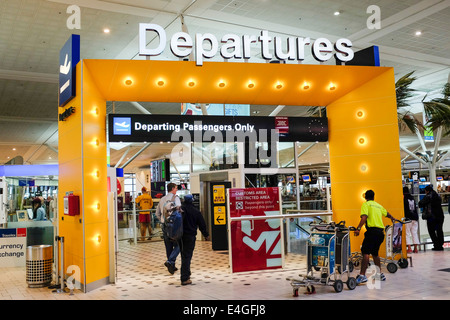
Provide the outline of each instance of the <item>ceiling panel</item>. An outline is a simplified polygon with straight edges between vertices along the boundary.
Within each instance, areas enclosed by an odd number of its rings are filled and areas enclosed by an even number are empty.
[[[377,39],[377,44],[381,46],[385,45],[390,47],[394,46],[397,48],[417,53],[430,54],[434,56],[449,59],[450,57],[450,32],[442,32],[445,30],[449,30],[450,12],[450,7],[439,12],[417,21],[413,24],[408,25],[383,37]],[[419,36],[415,35],[416,31],[420,31],[423,33]]]
[[[427,92],[430,98],[439,94],[450,73],[450,34],[447,29],[450,18],[449,2],[444,0],[380,0],[375,2],[371,0],[304,0],[300,1],[282,0],[120,0],[89,1],[80,0],[0,0],[0,162],[7,162],[9,157],[21,155],[33,162],[56,163],[57,134],[53,134],[57,124],[57,87],[59,50],[73,32],[81,35],[81,57],[92,59],[146,59],[138,55],[138,22],[151,22],[161,24],[170,36],[181,29],[180,13],[184,15],[186,26],[190,34],[210,32],[218,38],[227,33],[258,35],[264,28],[272,36],[289,37],[327,37],[332,41],[341,37],[355,38],[359,44],[380,46],[382,66],[394,66],[396,79],[413,70],[419,79],[413,84],[419,93],[410,103],[420,108],[421,100]],[[138,102],[149,112],[155,114],[179,114],[181,101],[174,103],[147,102]],[[368,18],[367,7],[374,4],[380,7],[383,27],[379,30],[368,30],[366,24]],[[150,146],[129,168],[147,163],[153,157],[159,157],[167,153],[167,146]],[[107,104],[107,113],[138,113],[143,112],[128,102],[115,101]],[[81,9],[81,30],[68,30],[67,21],[71,14],[66,11],[70,5],[78,5]],[[269,116],[279,105],[251,105],[251,116]],[[303,116],[307,108],[299,106],[286,106],[276,114],[282,116]],[[302,156],[304,161],[317,154],[317,163],[322,163],[323,146],[316,146]],[[261,56],[259,43],[251,45],[253,55],[249,62],[258,63],[267,63]],[[177,60],[166,46],[164,54],[153,59],[164,60]],[[411,149],[417,144],[409,134],[402,133]],[[304,64],[318,64],[308,51]],[[112,150],[111,159],[120,158],[123,152]],[[449,149],[449,137],[442,140],[443,148]],[[424,32],[420,38],[413,35],[418,29]],[[219,54],[212,61],[223,61]],[[102,32],[105,27],[111,29],[109,34]],[[154,39],[148,46],[154,46],[158,39]],[[137,146],[132,149],[137,152],[141,146]],[[334,11],[339,11],[341,15],[335,16]],[[334,64],[333,60],[324,64]]]

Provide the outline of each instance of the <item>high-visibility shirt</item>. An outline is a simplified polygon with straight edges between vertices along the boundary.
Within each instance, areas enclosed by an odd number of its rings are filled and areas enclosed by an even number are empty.
[[[364,202],[361,208],[361,216],[366,215],[367,217],[366,226],[369,227],[375,227],[384,229],[384,225],[382,219],[383,216],[387,216],[387,210],[382,206],[376,202],[372,200],[371,200]]]
[[[151,196],[147,193],[145,193],[136,198],[136,203],[139,204],[141,209],[143,210],[147,210],[152,208],[153,206],[153,200]],[[141,212],[141,214],[148,214],[151,212]]]

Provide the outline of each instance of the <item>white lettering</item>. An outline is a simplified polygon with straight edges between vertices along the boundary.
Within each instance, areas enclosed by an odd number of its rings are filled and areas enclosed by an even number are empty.
[[[217,52],[218,48],[218,43],[217,38],[213,35],[209,33],[207,33],[203,35],[197,32],[196,37],[196,65],[201,66],[199,65],[203,65],[203,57],[210,58],[214,57]],[[209,51],[205,51],[203,47],[203,43],[204,41],[208,41],[210,43],[211,47]]]
[[[272,56],[269,51],[269,44],[272,40],[272,38],[268,36],[268,31],[264,30],[262,32],[261,30],[261,35],[258,39],[261,43],[261,49],[262,57],[269,60],[272,59]]]
[[[66,24],[67,28],[71,30],[72,29],[81,29],[81,11],[79,6],[75,5],[71,5],[67,7],[66,13],[72,13],[72,15],[67,19]]]
[[[220,41],[221,46],[219,51],[219,43],[216,37],[210,33],[202,34],[198,32],[195,36],[195,45],[189,33],[183,32],[177,32],[170,38],[170,50],[176,57],[183,58],[191,55],[195,46],[195,60],[197,66],[202,66],[205,58],[212,58],[219,52],[224,59],[229,59],[233,58],[238,59],[242,58],[247,59],[251,59],[251,44],[260,42],[261,55],[264,59],[269,60],[274,59],[270,49],[272,49],[275,57],[280,60],[296,60],[303,61],[305,58],[305,47],[312,44],[309,37],[304,38],[300,37],[287,37],[284,50],[283,45],[283,40],[279,37],[271,37],[267,30],[262,30],[260,36],[250,35],[243,35],[241,41],[238,35],[234,34],[225,34]],[[315,59],[321,62],[329,60],[333,55],[334,48],[336,58],[344,62],[351,61],[354,56],[351,40],[345,39],[338,39],[334,45],[330,40],[324,38],[318,38],[313,44],[311,50]],[[141,23],[139,26],[139,55],[155,56],[160,54],[164,51],[166,44],[166,34],[164,30],[160,25]],[[158,42],[156,48],[146,48],[153,40],[147,42],[147,35],[150,31],[157,34]],[[270,46],[273,41],[272,48]]]
[[[240,40],[238,36],[234,34],[227,34],[222,37],[221,42],[225,44],[221,47],[220,53],[222,57],[226,59],[233,58],[242,58],[241,49],[241,45]],[[228,50],[233,49],[230,51]]]
[[[160,26],[156,24],[151,24],[139,23],[139,55],[144,55],[155,56],[160,54],[164,51],[166,44],[166,34],[164,29]],[[156,49],[147,49],[147,31],[155,31],[159,37],[159,43]]]
[[[375,5],[371,5],[367,8],[366,13],[374,13],[367,19],[366,24],[368,29],[370,30],[377,29],[381,29],[381,10],[379,6]]]
[[[330,41],[328,39],[324,38],[318,38],[314,43],[312,53],[316,60],[323,62],[329,60],[332,56],[332,45]]]
[[[184,32],[177,32],[172,36],[170,44],[170,48],[173,54],[176,56],[181,58],[189,56],[192,52],[192,39],[189,34],[188,34]],[[183,40],[182,42],[178,41],[179,39]]]
[[[290,60],[294,60],[296,55],[295,48],[295,38],[290,37],[288,38],[287,49],[287,53],[284,53],[282,50],[281,38],[277,37],[274,37],[275,47],[275,56],[280,60],[286,60],[286,59]]]
[[[336,54],[336,58],[341,61],[347,62],[352,60],[354,56],[354,52],[350,49],[352,45],[351,41],[347,39],[338,39],[335,45]]]
[[[311,41],[309,37],[307,38],[297,38],[297,59],[301,61],[303,61],[305,58],[304,51],[305,53],[305,45],[310,45],[311,43]]]
[[[251,43],[256,43],[257,41],[257,40],[256,36],[253,36],[245,35],[242,37],[243,43],[243,55],[244,59],[250,59],[251,57],[251,49],[250,47]]]

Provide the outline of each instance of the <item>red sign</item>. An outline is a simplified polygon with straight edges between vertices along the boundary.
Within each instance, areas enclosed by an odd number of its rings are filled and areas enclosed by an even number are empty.
[[[289,121],[288,117],[275,117],[275,129],[278,129],[280,134],[288,134],[289,132]]]
[[[27,228],[17,228],[17,237],[26,237],[27,235]]]
[[[281,219],[262,219],[233,221],[229,218],[230,224],[231,264],[232,272],[238,272],[281,268],[283,256]],[[229,210],[230,218],[247,216],[251,217],[262,216],[268,217],[281,214],[281,201],[280,192],[278,187],[271,188],[259,188],[229,189]]]

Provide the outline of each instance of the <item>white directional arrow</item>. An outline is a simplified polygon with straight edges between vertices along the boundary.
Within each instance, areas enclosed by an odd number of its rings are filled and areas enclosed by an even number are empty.
[[[60,65],[60,73],[67,75],[69,73],[71,65],[71,61],[68,62],[68,54],[66,54],[65,59],[64,65]]]

